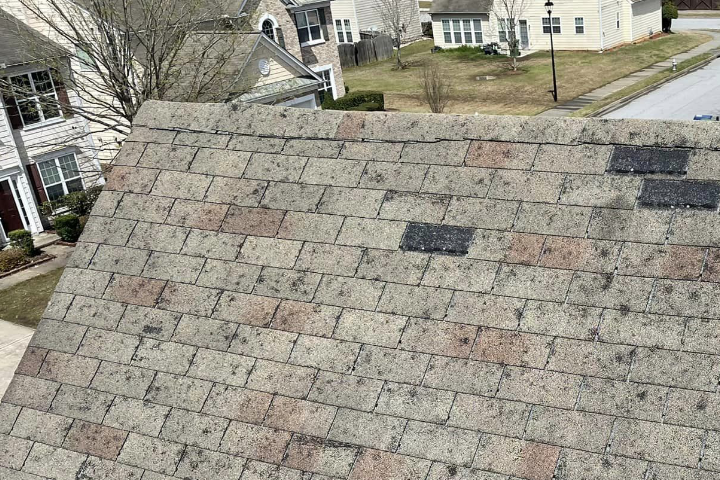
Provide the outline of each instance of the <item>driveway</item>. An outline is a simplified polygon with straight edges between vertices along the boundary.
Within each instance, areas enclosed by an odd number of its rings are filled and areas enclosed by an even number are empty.
[[[25,351],[35,330],[0,320],[0,398],[2,398]]]
[[[720,18],[716,18],[680,18],[673,20],[671,29],[675,31],[686,30],[720,30]]]
[[[720,115],[720,59],[716,59],[705,67],[686,75],[666,84],[644,96],[640,97],[623,107],[605,115],[604,118],[632,118],[651,119],[692,120],[696,114],[705,114]]]

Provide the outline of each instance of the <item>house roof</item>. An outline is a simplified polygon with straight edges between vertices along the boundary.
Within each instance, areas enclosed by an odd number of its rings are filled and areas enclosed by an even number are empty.
[[[493,7],[493,0],[433,0],[432,4],[430,8],[430,13],[488,13],[492,11]]]
[[[39,62],[53,58],[69,55],[63,48],[35,30],[27,26],[9,13],[4,10],[0,9],[0,63],[8,67],[25,64]]]
[[[713,479],[720,470],[718,299],[720,131],[715,123],[397,114],[301,110],[243,104],[221,105],[147,102],[142,108],[0,408],[0,477],[4,478],[233,479],[419,479],[446,480]]]

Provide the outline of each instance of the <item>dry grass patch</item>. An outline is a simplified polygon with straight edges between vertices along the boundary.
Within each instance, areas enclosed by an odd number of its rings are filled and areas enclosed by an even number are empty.
[[[466,51],[431,53],[433,41],[421,41],[403,48],[403,57],[409,68],[393,71],[394,59],[360,67],[345,69],[343,73],[345,81],[352,91],[365,90],[378,90],[386,92],[386,109],[413,112],[429,112],[429,107],[423,102],[420,78],[423,66],[430,61],[439,62],[443,72],[452,82],[452,99],[445,112],[452,113],[534,115],[554,106],[551,95],[552,75],[549,52],[538,52],[521,59],[519,72],[509,71],[507,58]],[[594,89],[710,40],[708,35],[692,32],[664,36],[634,45],[629,45],[606,53],[561,51],[556,53],[558,76],[559,103],[566,102]],[[484,80],[488,76],[495,77],[495,80]]]

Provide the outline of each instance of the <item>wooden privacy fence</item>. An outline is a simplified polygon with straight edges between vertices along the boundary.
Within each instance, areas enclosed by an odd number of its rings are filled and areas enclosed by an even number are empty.
[[[392,57],[394,52],[392,38],[387,35],[379,35],[373,38],[360,41],[354,44],[339,44],[338,47],[341,65],[344,68],[358,66],[362,66],[370,63],[387,59]]]

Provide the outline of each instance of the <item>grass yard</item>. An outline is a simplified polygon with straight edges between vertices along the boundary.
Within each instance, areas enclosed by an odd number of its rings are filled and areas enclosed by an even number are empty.
[[[7,289],[0,291],[0,319],[32,328],[36,328],[64,269],[60,268],[46,274],[33,278]]]
[[[428,112],[429,108],[421,101],[419,76],[424,63],[438,61],[442,70],[451,80],[453,85],[452,99],[445,113],[464,113],[534,115],[554,106],[551,95],[552,83],[551,57],[549,52],[537,52],[521,59],[518,73],[508,69],[509,59],[499,56],[491,57],[472,51],[429,53],[433,45],[432,39],[415,43],[403,48],[403,61],[410,65],[404,70],[392,70],[395,60],[391,59],[361,67],[343,69],[343,77],[351,91],[366,90],[379,90],[386,93],[386,109],[413,112]],[[712,39],[706,34],[684,32],[669,35],[604,53],[559,51],[555,53],[558,78],[559,103],[565,102],[631,73],[690,49]],[[496,80],[477,80],[485,76],[495,76]]]

